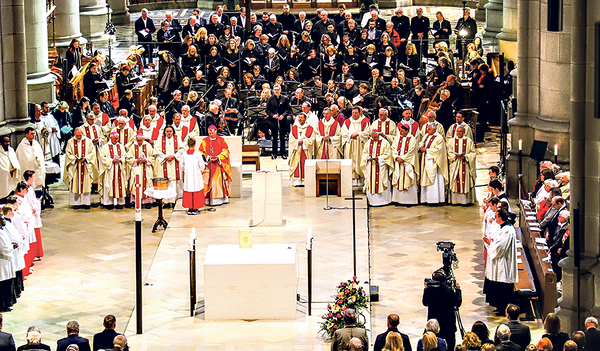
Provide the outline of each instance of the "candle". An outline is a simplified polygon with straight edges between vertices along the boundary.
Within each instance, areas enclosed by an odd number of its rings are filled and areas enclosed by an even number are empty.
[[[312,227],[308,227],[307,234],[307,248],[309,248],[310,249],[312,245],[311,246],[312,236]]]
[[[554,156],[557,156],[558,154],[558,144],[555,144],[554,147]]]
[[[192,227],[191,229],[190,238],[195,240],[196,238],[196,234],[195,227]]]
[[[136,193],[135,214],[135,220],[138,221],[142,221],[141,206],[141,195],[142,197],[141,190],[141,182],[140,178],[141,172],[141,168],[140,166],[136,166],[135,168],[134,166],[134,170],[136,185],[136,189],[135,187]]]
[[[522,151],[522,148],[523,144],[522,139],[519,139],[518,141],[518,145],[519,151]]]
[[[193,251],[193,240],[191,237],[188,242],[189,244],[189,251]]]

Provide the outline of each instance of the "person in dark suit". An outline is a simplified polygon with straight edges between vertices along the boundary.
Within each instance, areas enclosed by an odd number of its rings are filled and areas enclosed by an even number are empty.
[[[218,19],[217,14],[212,14],[210,17],[210,22],[206,25],[207,33],[208,35],[213,34],[218,38],[222,35],[223,31],[223,26],[222,24],[218,22]]]
[[[171,27],[169,22],[165,20],[161,24],[161,29],[159,29],[157,33],[157,37],[158,47],[160,51],[168,51],[172,53],[177,57],[179,56],[179,49],[181,42],[181,38],[178,32]]]
[[[73,77],[72,70],[75,69],[78,71],[82,66],[82,49],[79,45],[79,42],[77,38],[73,38],[65,54],[65,58],[67,62],[67,67],[68,77],[71,78]]]
[[[390,314],[387,318],[387,325],[388,329],[383,333],[377,335],[374,346],[373,351],[382,351],[385,345],[387,335],[391,332],[395,332],[399,333],[402,339],[402,343],[405,351],[412,351],[409,337],[406,334],[399,332],[398,327],[400,320],[398,314]]]
[[[30,350],[38,350],[51,351],[50,346],[45,344],[41,343],[41,333],[39,329],[35,326],[30,326],[27,331],[27,344],[22,345],[17,348],[17,351]]]
[[[105,351],[119,351],[128,350],[127,339],[125,335],[117,335],[114,339],[111,345],[114,347],[106,348]]]
[[[585,350],[586,342],[586,336],[584,332],[582,331],[577,331],[573,333],[572,337],[572,341],[574,341],[577,345],[577,351],[581,351]]]
[[[444,130],[448,130],[452,124],[454,120],[453,108],[451,102],[449,98],[450,97],[450,93],[447,89],[443,89],[440,95],[441,103],[438,110],[436,111],[437,121],[443,125]]]
[[[356,319],[355,310],[349,309],[344,312],[343,316],[345,327],[341,329],[336,330],[332,338],[331,343],[331,351],[337,351],[348,350],[350,347],[350,340],[354,338],[358,338],[362,343],[363,346],[368,348],[368,337],[365,328],[360,328],[355,325]]]
[[[470,17],[470,10],[465,8],[464,12],[464,16],[458,20],[457,24],[455,28],[455,33],[461,38],[460,34],[460,30],[464,29],[468,32],[465,37],[467,45],[473,42],[475,38],[477,31],[477,25],[475,20]],[[462,45],[457,45],[458,52],[460,57],[462,58]]]
[[[564,332],[561,332],[560,320],[558,316],[554,313],[549,313],[546,317],[544,321],[544,328],[545,334],[543,334],[541,338],[546,338],[550,340],[553,350],[562,350],[564,345],[566,341],[571,340],[568,334]],[[594,350],[594,347],[591,347],[591,350]]]
[[[102,332],[98,333],[93,336],[93,351],[96,351],[100,349],[110,349],[114,347],[113,343],[115,339],[119,334],[115,331],[116,325],[116,317],[113,315],[107,315],[104,319],[103,324],[105,328]]]
[[[106,84],[102,80],[101,76],[97,72],[97,67],[95,63],[91,63],[88,67],[88,72],[85,73],[83,80],[83,84],[84,96],[86,96],[92,101],[97,100],[97,91],[106,88]]]
[[[429,18],[423,15],[423,9],[418,7],[417,12],[417,16],[413,17],[411,20],[412,43],[415,44],[417,51],[417,55],[423,55],[427,54],[428,36],[430,24]]]
[[[173,18],[173,16],[171,12],[166,12],[165,17],[166,17],[166,21],[168,21],[171,29],[181,35],[182,29],[182,27],[178,19]]]
[[[189,35],[193,37],[201,27],[200,24],[197,23],[196,18],[195,16],[191,16],[188,21],[188,22],[182,29],[182,34],[181,34],[184,38]]]
[[[569,224],[569,220],[570,214],[568,210],[561,210],[558,214],[558,223],[553,236],[555,241],[549,249],[551,259],[552,267],[557,276],[557,280],[559,283],[562,279],[562,268],[558,264],[560,260],[567,257],[567,251],[569,248],[569,239],[570,235]]]
[[[8,333],[1,331],[3,324],[2,314],[0,314],[0,351],[15,351],[15,343],[12,335]]]
[[[588,317],[585,321],[585,325],[586,329],[585,334],[585,350],[595,351],[600,349],[600,332],[598,329],[598,320],[594,317]]]
[[[148,67],[147,66],[152,60],[152,44],[143,44],[146,43],[152,42],[152,35],[156,30],[152,19],[148,17],[148,11],[145,7],[141,11],[141,17],[136,20],[135,25],[135,31],[138,38],[138,42],[144,46],[145,50],[142,56],[144,61],[144,67]]]
[[[500,341],[496,345],[496,351],[523,351],[524,349],[520,346],[514,342],[510,340],[511,336],[511,331],[507,324],[502,324],[497,328],[496,333],[496,337]]]
[[[399,62],[406,62],[406,46],[408,43],[408,39],[411,31],[410,20],[408,17],[403,14],[402,8],[397,8],[396,15],[391,18],[392,23],[394,23],[394,28],[398,34],[400,38],[401,43],[398,49],[398,56]]]
[[[455,289],[446,278],[446,274],[443,268],[435,271],[432,275],[432,280],[425,282],[425,288],[422,300],[423,305],[428,307],[428,320],[435,319],[439,322],[440,330],[437,336],[446,340],[447,344],[448,350],[453,350],[455,345],[456,321],[455,308],[459,308],[462,303],[462,292],[457,282]]]
[[[509,321],[506,325],[510,328],[510,340],[524,349],[531,343],[531,336],[529,326],[523,324],[519,322],[520,308],[518,305],[513,304],[509,304],[506,309],[506,315]],[[499,329],[497,329],[495,334],[494,341],[495,344],[499,344],[500,341],[497,335]]]
[[[433,29],[435,32],[434,36],[435,40],[435,43],[441,42],[445,42],[450,45],[449,41],[449,37],[452,31],[450,22],[445,19],[442,13],[438,11],[436,14],[437,21],[433,22]]]
[[[219,5],[216,10],[216,14],[217,16],[218,22],[224,26],[224,25],[229,24],[229,17],[228,15],[223,13],[223,6],[221,5]]]
[[[68,337],[64,338],[57,341],[57,346],[56,351],[66,351],[67,347],[72,344],[78,345],[80,351],[91,351],[90,347],[89,340],[85,338],[79,336],[79,326],[78,322],[74,321],[69,321],[66,325]]]
[[[281,86],[277,84],[273,88],[273,95],[267,100],[266,109],[267,114],[271,122],[272,150],[272,158],[275,159],[278,155],[278,146],[277,144],[278,138],[280,143],[279,150],[279,154],[283,159],[287,159],[286,144],[286,138],[289,131],[289,124],[291,109],[288,98],[285,95],[281,94]]]

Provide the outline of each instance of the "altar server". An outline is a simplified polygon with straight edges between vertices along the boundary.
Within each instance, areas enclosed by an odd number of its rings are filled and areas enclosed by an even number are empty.
[[[206,166],[206,163],[203,155],[195,149],[196,145],[196,140],[192,137],[187,140],[188,149],[181,157],[181,164],[183,171],[183,194],[182,205],[184,208],[188,208],[188,215],[195,215],[201,212],[198,210],[203,207],[205,203],[204,188],[204,183],[202,173]]]

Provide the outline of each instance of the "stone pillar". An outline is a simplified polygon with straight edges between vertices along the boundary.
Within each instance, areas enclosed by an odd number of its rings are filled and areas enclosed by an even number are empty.
[[[488,3],[488,0],[480,0],[477,4],[475,12],[475,16],[474,18],[478,21],[482,22],[485,21],[485,10],[484,6]]]
[[[518,0],[504,0],[503,5],[503,19],[501,31],[496,37],[499,41],[500,54],[501,53],[505,54],[505,59],[513,60],[513,61],[517,59],[517,7]]]
[[[497,34],[500,33],[502,27],[503,19],[502,11],[503,11],[503,0],[489,0],[487,4],[484,6],[486,14],[486,22],[483,33],[483,37],[489,39],[495,40]]]
[[[80,23],[80,27],[83,38],[84,37],[94,45],[102,44],[107,41],[102,38],[102,36],[107,19],[107,7],[106,0],[79,0]]]
[[[46,17],[46,0],[31,0],[26,8],[26,17],[28,20],[28,24],[25,28],[26,40],[27,78],[28,101],[38,103],[42,101],[47,101],[52,104],[56,99],[56,94],[53,86],[55,78],[50,72],[48,64],[48,27]]]
[[[600,179],[598,171],[600,152],[600,137],[594,130],[600,127],[600,121],[593,117],[594,61],[594,47],[586,44],[594,41],[595,36],[593,23],[600,20],[600,4],[594,1],[580,0],[571,0],[572,8],[564,12],[566,23],[570,24],[571,35],[570,55],[571,63],[570,123],[571,131],[570,135],[571,189],[571,209],[580,208],[580,230],[572,229],[568,257],[559,263],[563,268],[563,296],[561,301],[559,314],[563,331],[570,333],[582,329],[584,318],[589,315],[597,316],[600,312],[600,303],[597,295],[600,291],[600,269],[598,258],[600,251],[600,198],[591,194],[600,190]],[[579,273],[575,265],[574,244],[576,236],[580,239],[581,264]],[[578,307],[578,297],[577,282],[579,278],[581,300]],[[574,222],[571,216],[571,227]],[[578,311],[581,317],[577,319]]]
[[[0,20],[2,24],[0,28],[0,123],[0,132],[4,133],[22,129],[28,124],[29,120],[27,113],[27,79],[25,25],[25,0],[0,0]]]
[[[111,7],[113,12],[112,13],[112,20],[115,25],[121,25],[130,23],[130,17],[129,10],[126,4],[126,0],[106,0]]]
[[[56,9],[55,30],[55,36],[57,49],[63,58],[64,54],[72,39],[81,37],[80,23],[79,0],[55,0]]]

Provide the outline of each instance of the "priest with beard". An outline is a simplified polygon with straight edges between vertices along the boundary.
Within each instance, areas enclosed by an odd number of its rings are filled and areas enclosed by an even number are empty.
[[[459,204],[466,205],[474,203],[476,200],[475,190],[476,168],[476,151],[473,141],[465,135],[465,129],[461,126],[457,127],[456,136],[447,141],[449,169],[449,189],[448,202],[454,204]]]
[[[393,189],[392,190],[392,201],[402,205],[413,205],[418,204],[418,197],[417,190],[419,173],[418,152],[418,145],[417,138],[410,133],[410,127],[406,125],[401,125],[399,131],[399,135],[394,141],[392,145],[392,153],[395,164],[392,180]]]
[[[101,202],[108,210],[113,208],[122,209],[127,195],[127,185],[128,179],[127,166],[125,161],[126,153],[126,149],[119,141],[119,134],[113,131],[110,136],[110,141],[102,147],[100,155],[100,173],[99,178],[102,185],[98,190],[101,195]]]
[[[316,158],[323,159],[336,159],[340,158],[342,151],[341,143],[342,139],[340,125],[332,115],[330,108],[325,108],[323,111],[323,119],[319,120],[315,138],[317,149]]]
[[[437,131],[434,123],[426,123],[426,133],[418,146],[421,153],[421,203],[437,204],[445,202],[445,186],[448,182],[448,160],[446,152],[446,144],[443,137]]]
[[[394,168],[394,163],[390,144],[379,129],[375,129],[371,131],[371,136],[370,140],[366,142],[363,148],[361,162],[361,166],[365,178],[364,187],[370,206],[384,206],[391,203],[392,195],[392,188],[390,182],[390,168]]]
[[[68,141],[65,151],[65,162],[63,180],[69,187],[69,205],[78,208],[90,209],[91,201],[91,190],[93,181],[97,178],[97,174],[96,148],[91,139],[84,136],[81,127],[75,128],[74,137]]]
[[[144,194],[145,190],[153,185],[152,179],[154,174],[153,165],[155,155],[154,154],[154,150],[152,145],[146,141],[144,136],[142,133],[138,133],[136,137],[136,141],[128,150],[125,158],[130,172],[131,172],[129,188],[131,195],[131,203],[135,203],[136,199],[135,194],[136,196],[136,180],[133,176],[133,168],[137,166],[141,167],[140,179],[141,185],[140,193],[142,194],[141,200],[141,204],[144,204],[146,208],[150,208],[151,204],[155,202],[154,198]]]
[[[305,168],[304,167],[306,159],[313,159],[313,154],[315,137],[315,133],[313,127],[307,123],[305,114],[301,112],[297,117],[295,124],[292,126],[289,138],[289,173],[292,186],[304,186],[305,172]]]
[[[218,135],[216,126],[212,125],[208,129],[209,136],[205,137],[202,141],[199,147],[199,151],[203,154],[205,159],[208,160],[208,165],[203,172],[205,199],[205,204],[211,206],[220,205],[229,202],[230,189],[231,185],[232,177],[230,159],[230,155],[227,143],[224,138]]]
[[[345,159],[352,159],[352,172],[353,186],[362,186],[364,181],[364,175],[361,166],[361,162],[364,146],[369,137],[370,132],[369,119],[362,114],[362,108],[355,106],[352,110],[352,116],[345,121],[341,131],[342,135],[342,139],[343,155]]]

